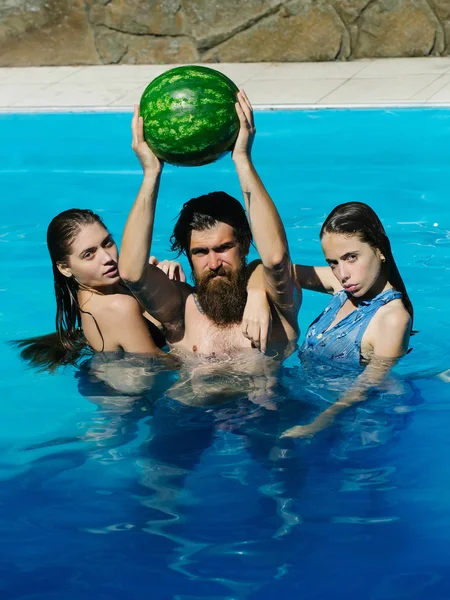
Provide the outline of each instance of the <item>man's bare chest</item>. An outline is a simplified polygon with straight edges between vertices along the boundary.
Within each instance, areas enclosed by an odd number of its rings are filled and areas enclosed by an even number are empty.
[[[251,348],[251,343],[242,333],[242,328],[241,324],[233,324],[225,327],[215,324],[205,315],[200,312],[191,298],[189,298],[186,307],[183,338],[178,342],[171,344],[172,347],[177,348],[200,355],[207,356],[217,356],[225,354],[229,355],[239,350]]]
[[[185,350],[206,356],[217,356],[223,354],[229,354],[239,350],[250,348],[251,344],[249,340],[243,336],[240,324],[226,327],[219,327],[203,316],[203,318],[198,318],[191,320],[185,327],[185,336],[180,342]]]

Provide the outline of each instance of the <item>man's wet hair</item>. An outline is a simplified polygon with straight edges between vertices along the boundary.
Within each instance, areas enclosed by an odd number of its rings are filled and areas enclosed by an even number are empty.
[[[192,230],[201,231],[213,228],[220,222],[225,223],[232,227],[235,236],[243,251],[244,256],[248,253],[249,247],[252,241],[252,236],[248,220],[243,207],[237,199],[222,191],[217,191],[194,198],[185,203],[180,212],[170,240],[172,250],[189,257],[189,253]]]

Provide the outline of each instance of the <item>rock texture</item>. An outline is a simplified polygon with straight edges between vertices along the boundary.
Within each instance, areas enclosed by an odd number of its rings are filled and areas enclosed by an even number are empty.
[[[325,61],[369,57],[450,55],[450,0],[1,0],[0,5],[0,66],[150,63],[292,61]]]
[[[224,43],[215,46],[205,53],[204,58],[208,61],[218,62],[277,61],[318,61],[333,60],[337,58],[348,58],[350,54],[349,36],[345,26],[333,7],[324,2],[296,0],[285,3],[276,13],[260,19],[253,25],[227,39]]]
[[[359,20],[359,34],[354,53],[355,57],[389,57],[439,55],[444,51],[444,35],[442,26],[426,0],[417,0],[413,2],[409,0],[377,0],[368,5],[363,11]]]
[[[434,10],[437,17],[442,25],[444,33],[444,50],[442,54],[446,55],[450,54],[450,0],[431,0],[430,4]]]
[[[88,19],[84,0],[6,0],[6,5],[0,6],[0,66],[55,65],[98,64],[102,62],[96,48],[94,30]]]

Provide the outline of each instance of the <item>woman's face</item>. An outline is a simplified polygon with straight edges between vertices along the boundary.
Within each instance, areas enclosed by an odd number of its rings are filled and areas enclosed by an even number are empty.
[[[99,223],[93,223],[82,227],[72,242],[71,250],[66,267],[57,266],[64,275],[75,277],[78,282],[85,286],[94,288],[108,286],[117,283],[120,278],[118,270],[118,252],[117,247],[110,233]]]
[[[378,249],[373,249],[368,243],[362,242],[358,235],[348,235],[332,233],[325,233],[321,241],[323,250],[326,260],[337,279],[344,289],[357,298],[370,294],[372,288],[377,288],[381,282],[381,268],[385,258]]]

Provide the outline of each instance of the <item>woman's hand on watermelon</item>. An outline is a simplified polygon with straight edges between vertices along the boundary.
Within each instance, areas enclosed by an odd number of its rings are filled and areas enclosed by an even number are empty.
[[[162,170],[163,164],[152,151],[145,140],[143,119],[139,113],[139,105],[135,105],[135,107],[131,125],[132,133],[132,148],[136,155],[142,167],[144,174],[153,173],[159,174]]]
[[[251,151],[256,131],[254,123],[253,110],[250,102],[247,96],[243,90],[240,90],[237,95],[238,101],[235,106],[240,122],[240,129],[234,147],[232,154],[232,157],[235,162],[241,158],[249,159],[251,155]]]

